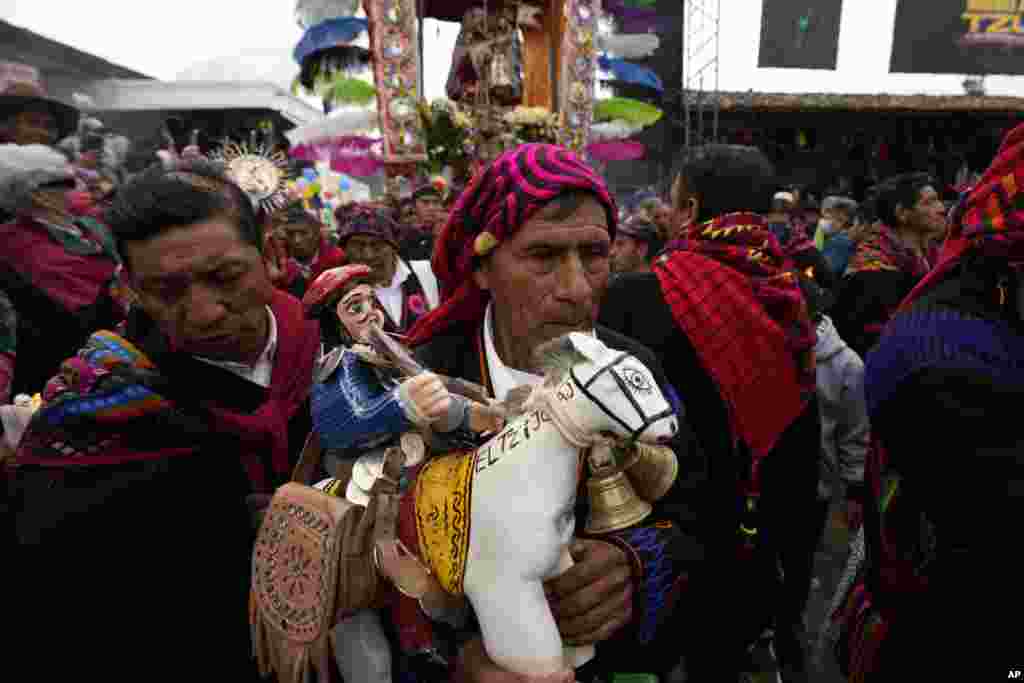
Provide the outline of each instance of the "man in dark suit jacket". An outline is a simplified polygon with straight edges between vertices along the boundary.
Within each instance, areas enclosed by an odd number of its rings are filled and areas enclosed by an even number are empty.
[[[606,345],[633,353],[652,369],[671,401],[675,395],[654,355],[639,343],[594,324],[598,307],[609,278],[609,248],[615,230],[617,211],[602,181],[569,151],[550,145],[525,145],[500,157],[461,197],[435,251],[434,268],[448,296],[440,308],[423,319],[409,334],[422,362],[436,371],[482,384],[493,397],[503,401],[515,387],[539,383],[532,352],[544,342],[573,331],[594,332]],[[545,585],[564,641],[570,645],[597,644],[597,658],[575,674],[581,680],[606,679],[615,673],[642,670],[667,676],[679,659],[678,635],[669,624],[676,600],[683,591],[690,569],[700,562],[703,552],[692,522],[686,488],[703,475],[703,464],[684,419],[674,446],[681,463],[679,480],[641,526],[574,542],[571,550],[577,565]],[[457,665],[457,681],[501,681],[509,674],[495,670],[477,639],[463,647]],[[586,518],[585,500],[576,515],[579,523]]]
[[[8,652],[27,666],[45,665],[48,678],[190,680],[220,677],[234,681],[257,680],[247,617],[253,533],[247,496],[269,493],[286,480],[311,426],[307,399],[319,344],[319,325],[304,318],[300,302],[271,285],[260,247],[260,230],[247,196],[214,169],[197,167],[168,172],[155,170],[122,187],[108,219],[139,300],[123,330],[94,333],[78,356],[68,360],[44,391],[45,401],[20,442],[11,479],[16,547],[6,554],[16,575],[7,609],[19,624]],[[37,636],[57,623],[69,634],[53,658],[53,642]]]

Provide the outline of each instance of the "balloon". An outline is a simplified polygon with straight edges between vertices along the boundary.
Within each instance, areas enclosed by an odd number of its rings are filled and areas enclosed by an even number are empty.
[[[307,180],[311,182],[315,182],[317,178],[317,171],[311,168],[307,168],[303,170],[303,177]]]
[[[351,187],[351,180],[346,176],[341,176],[341,179],[339,185],[340,190],[345,191],[349,190]]]

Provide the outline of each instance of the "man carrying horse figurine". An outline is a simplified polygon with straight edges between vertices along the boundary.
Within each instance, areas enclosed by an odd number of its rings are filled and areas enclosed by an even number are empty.
[[[594,324],[609,275],[609,250],[617,222],[617,209],[602,180],[572,153],[558,146],[526,144],[501,156],[465,190],[441,234],[434,251],[433,268],[441,284],[443,304],[418,322],[409,337],[424,365],[444,374],[482,384],[495,399],[503,402],[515,388],[542,383],[534,352],[544,343],[575,331],[594,335],[608,347],[628,352],[652,370],[665,395],[676,404],[680,425],[673,446],[686,474],[701,470],[681,409],[654,356],[636,342]],[[566,646],[597,645],[597,657],[575,673],[580,680],[636,669],[635,661],[644,661],[644,668],[666,677],[679,661],[679,646],[663,626],[686,584],[689,568],[702,557],[701,544],[685,530],[682,518],[690,515],[680,480],[639,526],[596,537],[577,539],[570,549],[575,565],[543,587]],[[455,678],[467,681],[523,680],[498,668],[478,638],[462,647]],[[577,508],[576,520],[587,519]]]

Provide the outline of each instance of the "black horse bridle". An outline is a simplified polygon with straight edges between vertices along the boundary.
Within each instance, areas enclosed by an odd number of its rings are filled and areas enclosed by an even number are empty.
[[[636,441],[641,434],[653,424],[666,417],[674,415],[674,411],[670,402],[667,409],[652,416],[646,414],[634,396],[633,391],[652,391],[660,388],[656,384],[652,387],[640,386],[637,380],[627,381],[616,367],[620,365],[625,359],[633,357],[628,353],[623,353],[599,369],[584,385],[576,376],[575,368],[570,368],[570,376],[573,382],[588,399],[598,406],[601,410],[625,429],[631,433],[630,440]],[[609,409],[589,391],[589,387],[602,375],[606,372],[610,374],[619,387],[628,399],[641,421],[641,426],[634,430],[623,420]],[[646,377],[637,374],[637,379],[646,381]]]

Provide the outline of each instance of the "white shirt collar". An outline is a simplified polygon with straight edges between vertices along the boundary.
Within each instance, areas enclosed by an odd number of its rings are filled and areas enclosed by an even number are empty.
[[[393,322],[397,325],[401,325],[403,300],[401,285],[411,276],[411,271],[404,261],[396,256],[396,267],[391,283],[386,286],[379,286],[375,288],[375,293],[379,302],[384,308]]]
[[[500,358],[496,350],[493,337],[493,319],[492,312],[493,304],[489,303],[486,310],[484,324],[484,342],[487,366],[490,376],[490,381],[497,401],[504,401],[511,390],[517,387],[525,385],[536,386],[544,380],[542,376],[522,371],[506,366]]]
[[[494,343],[493,332],[493,302],[489,302],[486,310],[484,324],[484,349],[492,387],[497,401],[504,401],[511,390],[524,385],[536,386],[543,381],[543,376],[518,370],[505,365],[499,357]],[[596,337],[596,329],[590,331],[590,335]]]
[[[264,388],[270,386],[278,342],[278,335],[276,318],[271,308],[267,305],[267,310],[269,326],[267,343],[263,351],[253,365],[229,361],[223,361],[210,359],[199,356],[194,356],[199,360],[227,370]]]
[[[385,287],[379,287],[382,289],[393,289],[400,288],[402,284],[406,281],[411,274],[411,271],[403,259],[396,257],[396,268],[391,283]]]

